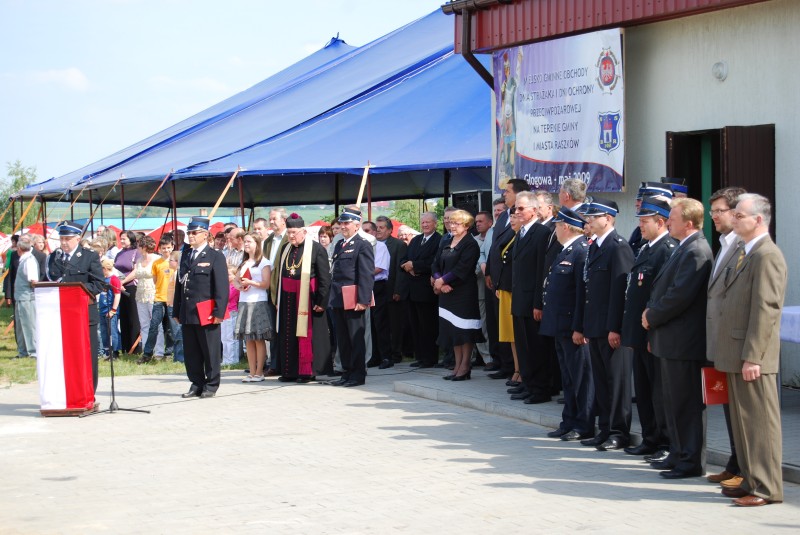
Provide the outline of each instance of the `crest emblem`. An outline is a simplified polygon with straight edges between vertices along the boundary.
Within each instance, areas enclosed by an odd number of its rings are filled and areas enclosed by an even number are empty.
[[[610,48],[603,48],[596,63],[598,75],[596,79],[599,86],[602,92],[611,94],[620,78],[620,73],[618,72],[619,62],[615,55]]]
[[[621,112],[606,112],[598,115],[599,125],[599,149],[608,153],[618,148],[620,144],[620,139],[618,128],[621,117]]]

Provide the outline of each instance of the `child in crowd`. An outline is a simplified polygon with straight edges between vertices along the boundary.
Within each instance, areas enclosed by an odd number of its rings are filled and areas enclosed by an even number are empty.
[[[230,316],[222,322],[221,329],[221,335],[223,347],[223,354],[222,365],[228,365],[238,364],[239,359],[239,342],[234,335],[234,329],[238,313],[238,305],[240,292],[234,285],[237,269],[235,266],[228,266],[229,296],[227,309]]]
[[[114,261],[105,257],[101,262],[106,284],[110,284],[110,289],[101,293],[97,302],[99,310],[100,319],[99,324],[102,350],[105,362],[119,357],[120,345],[120,335],[118,325],[117,311],[121,296],[121,290],[122,286],[119,278],[114,273]]]
[[[159,253],[161,257],[152,263],[152,274],[155,287],[155,294],[147,339],[144,349],[143,360],[146,362],[152,359],[160,327],[163,328],[165,343],[165,350],[163,355],[156,355],[156,359],[162,360],[167,355],[171,355],[173,351],[173,342],[171,318],[171,313],[168,309],[168,287],[173,274],[169,261],[170,256],[173,251],[173,242],[170,236],[163,236],[159,241]]]
[[[184,356],[181,325],[173,318],[173,308],[175,289],[181,255],[181,251],[173,251],[169,256],[169,266],[171,273],[169,280],[167,292],[167,306],[168,316],[170,321],[174,344],[173,357],[173,362],[184,362]]]

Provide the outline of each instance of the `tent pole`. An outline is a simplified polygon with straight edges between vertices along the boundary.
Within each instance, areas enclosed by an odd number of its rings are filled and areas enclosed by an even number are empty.
[[[177,235],[177,218],[176,195],[176,190],[175,181],[172,181],[171,185],[172,195],[172,204],[173,226],[172,224],[173,241]]]
[[[444,172],[444,201],[443,203],[445,207],[449,206],[450,188],[450,184],[451,172],[448,168]]]
[[[125,220],[125,204],[124,189],[124,185],[121,185],[120,197],[121,207],[121,227],[122,231],[126,231]]]
[[[368,220],[372,222],[372,208],[371,185],[371,175],[368,176],[367,189],[367,193],[368,215]]]
[[[254,212],[254,208],[255,209],[253,205],[251,205],[250,210],[250,212],[248,220],[248,229],[252,229],[254,224],[253,222],[255,218]]]
[[[12,229],[16,228],[16,198],[13,198],[11,202],[11,227]]]
[[[42,195],[41,199],[42,209],[42,215],[43,233],[45,233],[44,228],[47,222],[46,203],[45,199]]]
[[[91,235],[94,236],[93,213],[93,199],[92,190],[89,190],[89,214],[90,220],[86,223],[89,223],[91,231]]]
[[[103,203],[101,203],[100,206],[100,211],[101,225],[105,224],[104,223],[103,207]]]
[[[334,176],[334,191],[335,215],[339,216],[338,215],[340,210],[339,206],[340,204],[340,189],[339,178],[340,176],[337,172]]]
[[[242,176],[238,176],[238,181],[239,203],[241,217],[241,223],[242,228],[246,228],[245,223],[244,201]]]
[[[74,201],[72,197],[72,192],[70,192],[70,199],[71,203],[70,208],[70,221],[74,221]]]

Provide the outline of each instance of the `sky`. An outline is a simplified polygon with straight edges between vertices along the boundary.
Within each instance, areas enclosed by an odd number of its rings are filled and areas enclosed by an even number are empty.
[[[251,86],[316,51],[337,35],[352,46],[360,46],[440,8],[443,0],[0,0],[0,150],[1,178],[5,177],[5,163],[20,160],[23,165],[36,167],[38,180],[61,176],[141,140]]]

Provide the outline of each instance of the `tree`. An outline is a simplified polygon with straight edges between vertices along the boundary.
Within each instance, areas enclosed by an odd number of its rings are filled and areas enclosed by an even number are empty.
[[[4,213],[9,204],[11,196],[33,183],[37,181],[36,169],[35,166],[24,166],[19,159],[12,163],[7,161],[7,178],[0,182],[0,213]],[[0,231],[10,234],[13,230],[11,213],[7,213],[0,225]],[[39,211],[39,207],[35,206],[28,213],[22,226],[24,227],[36,222]]]
[[[400,221],[404,223],[415,230],[419,230],[419,219],[420,215],[419,202],[415,200],[399,200],[394,202],[393,208],[391,209],[389,217],[392,219]]]

